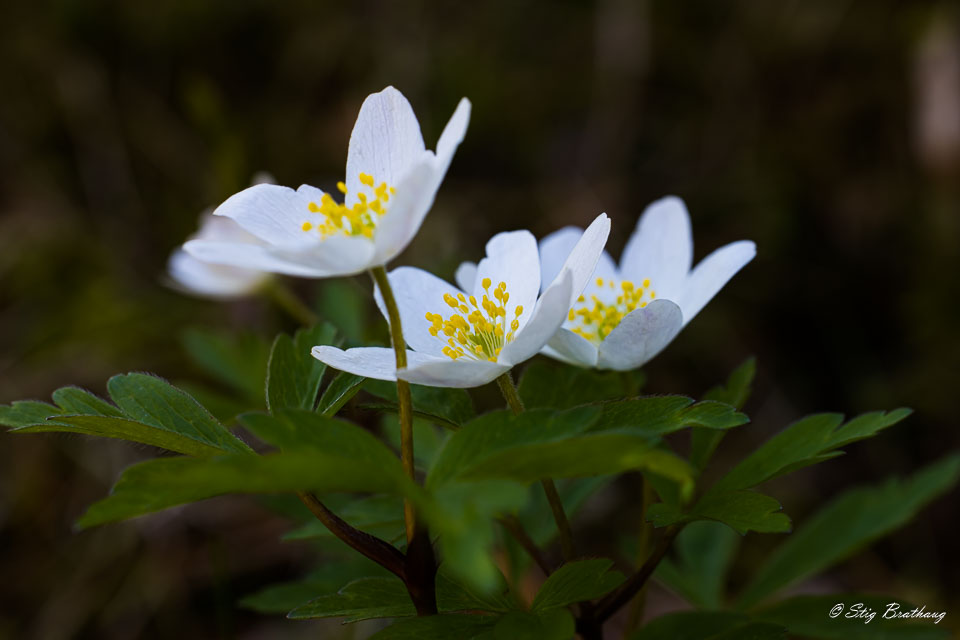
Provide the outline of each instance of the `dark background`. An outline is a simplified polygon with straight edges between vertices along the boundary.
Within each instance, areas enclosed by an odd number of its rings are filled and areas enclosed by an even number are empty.
[[[645,204],[671,192],[685,198],[694,221],[697,260],[724,243],[747,237],[758,242],[758,255],[648,369],[648,391],[701,394],[751,353],[759,357],[758,383],[747,409],[755,421],[724,441],[719,467],[806,412],[827,410],[851,413],[906,405],[917,411],[908,421],[828,462],[768,488],[797,520],[846,487],[910,471],[957,447],[956,396],[960,375],[958,247],[960,237],[960,14],[953,2],[836,1],[699,3],[656,1],[438,3],[371,1],[338,5],[307,2],[63,2],[3,4],[0,33],[0,400],[45,399],[58,386],[75,383],[101,393],[111,374],[145,369],[175,380],[196,374],[177,345],[186,326],[228,326],[271,333],[291,325],[269,303],[254,299],[223,305],[179,296],[161,284],[167,253],[194,230],[198,213],[247,185],[254,171],[269,170],[281,184],[310,183],[329,190],[342,176],[349,131],[363,97],[392,83],[410,98],[431,148],[461,95],[474,103],[470,129],[419,237],[394,264],[416,264],[450,279],[458,261],[480,257],[484,240],[502,229],[529,228],[539,237],[565,224],[585,225],[602,210],[614,219],[609,247],[616,257]],[[76,535],[70,526],[86,505],[104,494],[123,467],[154,452],[119,443],[60,436],[0,435],[0,638],[315,638],[324,625],[270,619],[234,608],[235,599],[310,565],[309,546],[275,542],[287,524],[245,498],[225,499]],[[925,510],[917,521],[804,589],[880,591],[960,616],[956,494]],[[578,523],[590,532],[600,517],[628,517],[637,497],[622,489]],[[777,538],[752,535],[732,574],[738,585]],[[297,289],[328,313],[322,283],[296,282]],[[677,604],[663,595],[653,609]]]

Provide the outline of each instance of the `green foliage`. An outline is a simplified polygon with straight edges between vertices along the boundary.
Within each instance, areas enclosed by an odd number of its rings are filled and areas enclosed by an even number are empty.
[[[738,409],[742,409],[749,397],[756,370],[756,362],[754,358],[749,358],[731,373],[725,385],[718,386],[710,390],[705,394],[704,399],[725,403]],[[725,434],[721,432],[694,427],[691,432],[691,439],[690,462],[696,469],[701,470],[705,467]]]
[[[402,582],[394,577],[371,577],[358,579],[346,585],[335,594],[322,596],[297,607],[287,615],[292,619],[303,619],[333,617],[344,617],[346,622],[355,622],[361,620],[376,618],[386,618],[416,615],[416,610]]]
[[[638,632],[630,636],[630,640],[698,640],[715,639],[730,631],[740,628],[749,623],[749,618],[745,614],[723,611],[710,612],[706,611],[693,611],[668,614],[655,619]]]
[[[326,368],[325,364],[311,356],[312,346],[332,344],[336,333],[332,325],[321,324],[308,329],[299,330],[292,338],[286,334],[279,334],[273,343],[267,368],[266,383],[266,406],[272,413],[284,409],[313,409],[316,402],[322,376]]]
[[[383,577],[389,574],[377,564],[357,554],[352,553],[342,558],[329,558],[321,565],[300,580],[271,585],[241,599],[238,604],[245,608],[265,614],[286,614],[291,610],[319,596],[330,593],[334,593],[343,585],[359,575],[375,577]]]
[[[360,530],[370,533],[388,541],[398,540],[405,535],[402,500],[398,496],[378,495],[351,500],[342,508],[337,510],[338,515]],[[319,521],[312,519],[302,526],[284,535],[284,539],[291,540],[330,538],[334,535]]]
[[[336,375],[323,392],[318,403],[317,411],[326,416],[333,416],[361,390],[366,378],[345,372],[341,372]]]
[[[263,398],[266,369],[269,356],[269,345],[260,337],[254,334],[239,334],[233,335],[209,329],[191,328],[183,332],[182,343],[187,353],[195,365],[213,378],[241,394],[246,400],[259,401]]]
[[[459,640],[497,640],[493,629],[499,618],[492,616],[464,615],[437,615],[425,617],[402,619],[371,636],[371,640],[422,640],[428,638],[455,638]]]
[[[58,406],[37,402],[18,402],[9,407],[0,407],[0,423],[13,427],[14,432],[28,433],[51,432],[69,432],[120,439],[146,444],[193,456],[210,456],[224,453],[249,451],[248,447],[235,437],[192,397],[159,378],[145,374],[134,373],[116,376],[108,382],[108,390],[117,407],[84,390],[74,387],[65,387],[53,392],[53,398]]]
[[[838,414],[818,414],[799,420],[772,438],[735,467],[716,483],[715,489],[745,489],[759,484],[773,478],[823,460],[825,456],[842,446],[869,437],[907,417],[912,412],[908,409],[899,409],[889,412],[874,412],[862,415],[841,426],[844,417]]]
[[[542,612],[530,612],[514,611],[506,614],[498,621],[493,630],[493,639],[498,640],[569,640],[575,632],[575,622],[570,611],[563,609],[550,609]]]
[[[843,493],[808,520],[789,538],[765,562],[741,595],[738,604],[742,607],[752,606],[794,582],[827,568],[879,537],[906,523],[925,505],[954,486],[960,476],[960,455],[953,455],[925,468],[906,480],[892,479],[877,487],[858,488]]]
[[[463,389],[434,387],[410,384],[414,415],[432,421],[442,426],[456,429],[476,416],[470,394]],[[367,380],[364,388],[370,393],[389,402],[385,403],[369,403],[363,406],[372,409],[386,410],[397,412],[397,392],[395,383],[378,380]]]
[[[634,395],[642,384],[643,379],[641,373],[627,372],[621,375],[617,372],[604,372],[540,360],[530,363],[524,371],[518,386],[519,395],[527,409],[542,408],[566,409],[585,404],[621,398],[626,395]],[[629,379],[625,387],[624,378]]]
[[[697,607],[703,609],[719,609],[723,606],[727,572],[739,546],[740,538],[731,528],[718,522],[698,521],[686,525],[674,541],[675,559],[664,558],[656,569],[655,578],[666,585]]]
[[[688,510],[684,511],[677,505],[664,503],[652,504],[648,511],[649,518],[657,527],[700,520],[713,520],[724,523],[742,535],[749,531],[764,533],[788,532],[791,528],[790,518],[780,512],[781,506],[777,500],[758,492],[741,490],[709,492]]]
[[[658,396],[629,399],[602,404],[602,414],[595,426],[594,430],[615,430],[653,437],[665,435],[687,427],[698,427],[710,429],[727,429],[747,423],[750,419],[729,405],[712,401],[695,402],[691,399],[683,396]]]
[[[599,598],[607,594],[623,582],[624,576],[616,571],[610,571],[614,561],[603,558],[569,561],[549,576],[536,595],[531,608],[533,612],[542,612],[580,602]]]

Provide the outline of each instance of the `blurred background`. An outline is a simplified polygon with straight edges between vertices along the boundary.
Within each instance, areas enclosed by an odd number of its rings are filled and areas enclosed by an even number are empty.
[[[189,298],[163,286],[166,257],[196,228],[199,213],[247,185],[255,171],[270,171],[280,184],[332,187],[342,176],[349,132],[364,96],[392,83],[410,98],[431,148],[461,95],[474,103],[470,128],[422,231],[396,264],[415,264],[450,279],[459,260],[480,258],[486,238],[499,231],[527,227],[540,236],[566,224],[585,225],[603,210],[614,219],[609,249],[617,257],[645,204],[668,193],[683,196],[693,217],[696,260],[726,242],[748,237],[758,243],[759,253],[665,352],[647,366],[647,392],[701,394],[753,353],[759,366],[754,396],[745,408],[754,421],[726,438],[718,455],[719,469],[793,420],[814,411],[860,412],[907,405],[917,411],[906,423],[769,489],[797,522],[841,489],[913,470],[959,444],[955,406],[960,374],[960,12],[954,2],[837,1],[692,3],[660,1],[430,3],[371,0],[338,4],[307,2],[14,2],[4,4],[0,48],[0,401],[42,399],[57,387],[75,383],[102,394],[110,374],[143,369],[177,381],[201,375],[180,346],[188,327],[224,327],[267,335],[294,326],[267,301],[252,299],[224,304]],[[13,436],[0,431],[0,638],[336,638],[329,623],[292,622],[239,609],[236,600],[270,583],[296,577],[313,565],[309,544],[276,542],[289,523],[248,499],[227,498],[77,535],[71,525],[89,503],[104,495],[123,467],[155,453],[120,443],[65,436]],[[897,595],[960,618],[956,494],[926,509],[918,520],[805,589],[873,591]],[[385,336],[379,320],[353,307],[347,291],[370,291],[367,278],[346,283],[291,283],[324,316],[338,321],[352,338]],[[628,484],[608,493],[576,523],[587,535],[608,517],[629,517],[638,500]],[[778,540],[754,534],[733,570],[734,587]],[[652,614],[678,606],[676,598],[654,591]],[[494,407],[497,398],[480,389],[476,404]]]

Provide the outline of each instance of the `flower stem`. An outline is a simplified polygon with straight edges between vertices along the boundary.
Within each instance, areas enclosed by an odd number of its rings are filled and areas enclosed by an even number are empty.
[[[274,303],[298,322],[307,327],[312,326],[318,322],[319,318],[288,286],[276,278],[271,278],[264,286],[263,290]]]
[[[647,478],[641,476],[642,488],[640,533],[638,540],[637,567],[642,566],[650,553],[650,541],[653,527],[646,520],[646,515],[649,505],[653,502],[654,494],[652,486]],[[638,628],[642,622],[646,603],[646,587],[644,586],[637,594],[627,622],[627,629],[632,630]]]
[[[563,505],[555,484],[552,479],[547,478],[540,481],[544,490],[559,532],[562,554],[565,561],[570,561],[576,556],[570,525],[564,510]],[[496,378],[498,385],[514,415],[518,415],[525,410],[509,371]]]

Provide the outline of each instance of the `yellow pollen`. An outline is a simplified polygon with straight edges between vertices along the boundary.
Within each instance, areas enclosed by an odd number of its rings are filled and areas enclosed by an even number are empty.
[[[361,190],[356,192],[356,203],[351,206],[336,202],[330,194],[323,194],[319,203],[313,202],[308,203],[307,209],[310,213],[322,215],[321,219],[313,221],[305,221],[300,228],[305,232],[315,229],[325,238],[336,234],[372,238],[376,229],[379,217],[387,213],[386,204],[390,197],[388,193],[395,193],[395,190],[384,182],[374,189],[374,177],[368,174],[360,173],[359,178],[361,184],[371,191],[365,192]],[[343,181],[337,183],[337,189],[346,196],[349,191]]]
[[[486,293],[479,302],[474,295],[467,296],[461,293],[443,295],[443,300],[454,312],[446,319],[439,313],[426,313],[425,318],[430,324],[427,328],[429,334],[447,341],[441,352],[454,360],[463,357],[475,360],[496,362],[503,347],[512,341],[520,326],[520,317],[523,313],[522,304],[514,307],[513,318],[508,324],[506,303],[509,298],[506,283],[501,282],[493,292],[494,301],[489,297],[490,279],[484,278],[481,283]]]
[[[631,281],[620,281],[619,287],[611,280],[606,281],[599,277],[596,281],[598,291],[589,296],[589,303],[583,294],[577,299],[577,303],[568,311],[568,321],[575,324],[570,330],[595,344],[600,343],[616,328],[626,315],[639,308],[644,308],[656,295],[650,288],[650,279],[644,279],[640,288]]]

